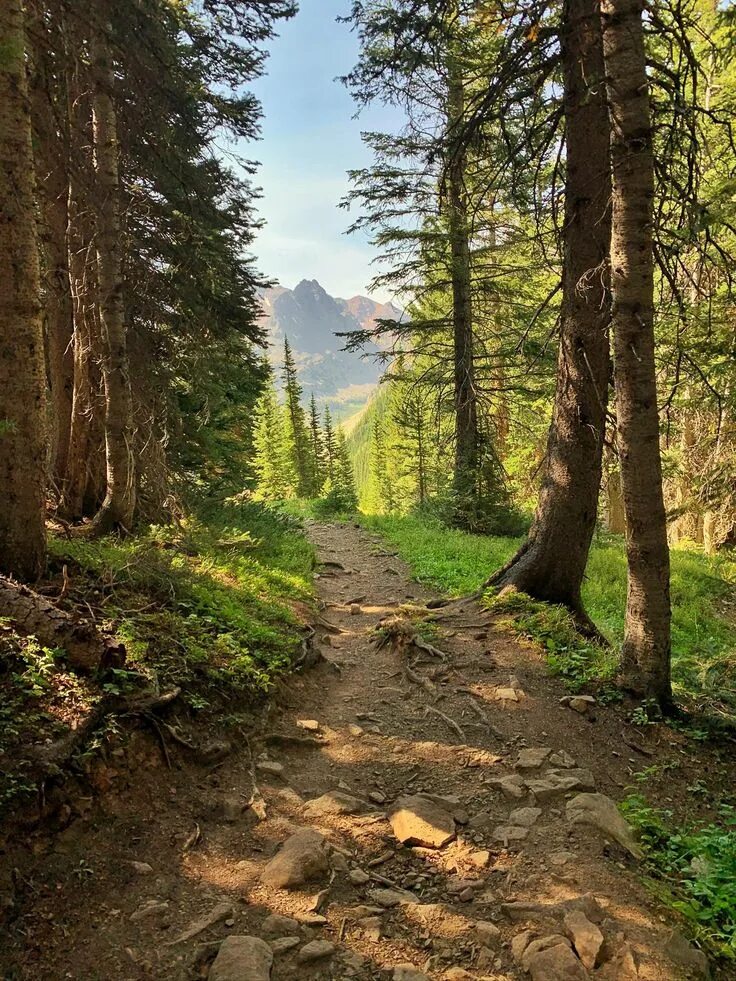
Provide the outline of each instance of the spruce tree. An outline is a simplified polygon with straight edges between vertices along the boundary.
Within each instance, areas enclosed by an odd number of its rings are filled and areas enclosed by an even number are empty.
[[[297,480],[298,496],[303,497],[311,497],[313,490],[313,471],[311,463],[311,449],[304,409],[301,403],[302,389],[298,380],[296,364],[287,338],[285,338],[282,374],[286,404],[287,430]]]
[[[289,442],[284,408],[279,405],[272,378],[270,378],[255,408],[255,422],[253,438],[254,450],[253,467],[258,479],[256,495],[258,499],[273,501],[284,500],[295,496],[298,484],[291,446]]]
[[[312,479],[312,496],[320,496],[326,477],[324,456],[323,437],[314,392],[310,398],[309,423],[309,436],[311,455]]]
[[[338,457],[336,436],[329,407],[330,406],[326,406],[324,416],[324,428],[323,441],[326,479],[333,485],[336,479]]]
[[[345,434],[342,427],[338,427],[336,434],[336,445],[335,490],[339,496],[342,505],[341,510],[351,512],[357,510],[358,502],[353,466],[348,448]]]
[[[378,416],[374,422],[372,434],[371,457],[371,473],[373,484],[374,498],[380,512],[392,514],[396,508],[396,499],[394,483],[390,476],[389,471],[388,451],[384,423]]]

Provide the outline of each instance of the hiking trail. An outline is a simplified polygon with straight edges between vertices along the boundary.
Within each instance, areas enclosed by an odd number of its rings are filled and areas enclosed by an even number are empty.
[[[162,767],[160,747],[145,736],[133,737],[125,759],[108,759],[99,770],[100,798],[77,804],[74,818],[55,839],[31,841],[36,864],[23,873],[23,901],[0,961],[10,979],[267,981],[373,979],[400,981],[487,979],[661,981],[706,976],[705,958],[681,936],[638,879],[637,845],[613,805],[647,757],[627,743],[620,716],[585,698],[560,703],[565,693],[533,649],[511,636],[476,604],[437,609],[433,629],[417,647],[408,635],[378,646],[374,628],[405,604],[423,606],[435,595],[412,581],[405,566],[380,539],[350,524],[310,523],[307,530],[319,553],[317,589],[322,605],[314,643],[324,660],[282,683],[258,733],[193,766],[172,745],[172,769]]]

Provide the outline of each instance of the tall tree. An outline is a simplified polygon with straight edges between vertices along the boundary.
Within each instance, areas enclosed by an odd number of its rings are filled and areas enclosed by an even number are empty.
[[[120,152],[116,111],[113,99],[114,71],[109,36],[111,29],[106,13],[107,2],[97,4],[95,17],[91,18],[90,60],[91,66],[94,161],[95,165],[96,245],[102,339],[102,373],[105,397],[105,417],[106,495],[92,526],[103,533],[116,529],[131,530],[135,511],[136,482],[133,443],[133,416],[128,347],[123,296],[123,236],[120,214]]]
[[[298,482],[298,496],[310,497],[312,489],[312,472],[310,454],[310,444],[304,409],[302,405],[302,389],[298,379],[296,364],[287,338],[285,338],[282,374],[286,404],[286,410],[293,456]]]
[[[309,416],[309,436],[311,455],[312,486],[310,496],[318,496],[322,489],[326,478],[323,444],[323,435],[321,429],[319,415],[314,394],[313,392],[310,397]]]
[[[0,213],[0,423],[0,571],[31,581],[39,576],[45,564],[45,527],[46,445],[44,351],[40,297],[40,275],[34,195],[34,166],[26,66],[27,43],[22,0],[4,0],[0,9]]]
[[[329,406],[326,406],[324,413],[323,442],[326,472],[326,477],[332,485],[336,481],[338,460],[336,435]]]
[[[610,209],[609,124],[605,88],[602,37],[597,5],[591,0],[566,0],[563,6],[561,30],[564,92],[566,167],[562,306],[556,387],[552,420],[548,437],[544,476],[535,519],[526,541],[511,562],[489,580],[497,586],[511,585],[538,599],[568,605],[584,630],[594,630],[582,607],[581,588],[597,516],[608,396],[610,300],[607,265],[611,223]]]
[[[644,37],[642,0],[601,0],[606,77],[611,126],[611,154],[613,177],[611,252],[611,274],[617,433],[626,523],[628,586],[625,631],[621,665],[624,682],[637,693],[656,698],[665,709],[672,703],[670,675],[670,617],[669,551],[663,494],[654,341],[654,278],[653,245],[654,157]]]

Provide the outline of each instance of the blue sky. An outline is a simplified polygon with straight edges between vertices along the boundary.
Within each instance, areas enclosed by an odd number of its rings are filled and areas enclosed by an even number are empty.
[[[258,237],[254,248],[261,271],[290,289],[301,279],[317,279],[330,294],[345,297],[366,293],[372,274],[370,263],[376,253],[364,238],[344,235],[352,215],[336,206],[349,187],[346,171],[369,163],[369,155],[360,140],[361,129],[394,129],[397,117],[392,110],[378,106],[353,119],[355,108],[349,93],[335,78],[349,71],[357,57],[357,42],[348,25],[335,23],[337,16],[347,14],[351,0],[300,0],[300,12],[293,20],[281,25],[279,37],[273,42],[266,75],[252,86],[264,105],[263,140],[247,149],[248,155],[262,162],[258,180],[265,194],[259,209],[268,224]]]

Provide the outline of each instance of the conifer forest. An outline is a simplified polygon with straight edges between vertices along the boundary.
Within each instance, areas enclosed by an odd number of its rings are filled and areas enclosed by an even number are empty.
[[[736,976],[736,8],[730,0],[7,0],[0,0],[0,976],[7,981],[329,981],[678,981]]]

